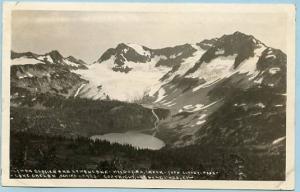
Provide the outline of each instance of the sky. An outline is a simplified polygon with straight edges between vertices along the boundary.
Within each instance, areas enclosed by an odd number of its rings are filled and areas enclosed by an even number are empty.
[[[277,13],[217,13],[185,12],[180,13],[150,12],[108,12],[94,11],[90,12],[84,11],[43,11],[15,10],[12,14],[12,50],[19,52],[31,51],[35,53],[42,54],[46,53],[52,50],[57,50],[62,53],[66,57],[70,55],[90,63],[96,60],[109,48],[115,47],[120,43],[134,43],[146,46],[150,48],[160,48],[188,43],[196,43],[206,39],[220,37],[225,34],[230,34],[239,31],[251,35],[260,40],[268,46],[280,49],[285,52],[286,48],[286,15]]]

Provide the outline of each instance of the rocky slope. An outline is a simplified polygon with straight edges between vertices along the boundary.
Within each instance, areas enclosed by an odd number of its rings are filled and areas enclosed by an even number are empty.
[[[55,95],[61,95],[67,97],[73,96],[81,85],[87,82],[87,81],[83,79],[77,74],[71,72],[72,69],[87,68],[84,62],[76,59],[72,56],[65,58],[57,51],[53,51],[44,55],[40,55],[33,53],[29,52],[21,53],[11,52],[11,87],[11,96],[12,102],[19,98],[25,98],[29,94],[47,93]]]

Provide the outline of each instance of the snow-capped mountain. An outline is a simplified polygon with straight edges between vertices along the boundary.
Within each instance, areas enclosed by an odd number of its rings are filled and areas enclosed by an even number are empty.
[[[173,70],[176,75],[171,76],[160,88],[160,89],[156,94],[158,98],[156,102],[171,100],[175,97],[177,101],[180,97],[186,97],[185,94],[192,93],[197,95],[198,92],[203,94],[206,90],[216,86],[226,80],[228,81],[231,79],[241,79],[237,82],[232,82],[234,86],[243,89],[247,89],[253,86],[260,85],[276,88],[276,87],[285,88],[285,85],[278,83],[285,83],[286,71],[286,55],[279,50],[268,47],[253,37],[237,32],[231,35],[225,35],[218,39],[219,40],[213,39],[213,45],[202,54],[197,62],[196,62],[188,69],[179,73],[178,70]],[[158,95],[163,95],[164,92],[170,92],[173,94],[166,94],[163,99]]]
[[[140,45],[128,43],[122,43],[104,52],[97,61],[90,65],[86,65],[81,61],[71,57],[64,58],[57,52],[53,52],[43,55],[38,55],[31,53],[12,53],[12,83],[17,87],[21,87],[31,91],[35,90],[58,93],[60,95],[94,99],[109,99],[138,103],[156,108],[163,108],[170,111],[169,115],[159,122],[159,130],[156,136],[164,141],[169,146],[182,146],[201,143],[216,145],[244,145],[249,144],[253,145],[257,142],[268,145],[278,144],[278,139],[285,137],[285,131],[286,81],[286,56],[282,51],[269,47],[251,35],[235,32],[235,33],[212,39],[208,39],[192,44],[187,44],[159,49],[153,49]],[[88,67],[63,67],[70,66],[69,62]],[[39,71],[37,76],[35,70]]]
[[[74,94],[81,85],[87,81],[82,79],[81,79],[79,75],[71,72],[70,70],[81,69],[87,69],[85,62],[82,61],[71,56],[65,58],[57,51],[52,51],[43,55],[39,55],[31,52],[19,53],[11,51],[11,92],[12,98],[17,98],[21,97],[25,98],[25,94],[32,93],[49,93],[61,95],[68,97],[73,96]]]
[[[216,38],[203,40],[198,42],[159,49],[152,49],[141,45],[122,43],[106,51],[93,64],[86,64],[73,56],[64,57],[57,50],[41,55],[29,52],[23,53],[12,52],[10,67],[10,140],[15,147],[11,148],[11,166],[16,167],[38,169],[48,167],[64,168],[69,162],[70,169],[90,168],[91,161],[95,168],[114,169],[188,170],[212,171],[218,174],[211,179],[240,179],[255,180],[285,180],[286,145],[287,55],[280,50],[269,47],[251,35],[238,32]],[[130,146],[132,138],[142,144],[139,150]],[[106,138],[115,144],[104,141],[91,141],[96,138],[101,139]],[[145,143],[152,144],[146,147],[154,150],[142,149]],[[78,161],[79,154],[85,156]],[[206,176],[200,179],[210,179]]]
[[[285,121],[284,117],[286,97],[285,98],[286,86],[286,55],[281,51],[268,47],[253,37],[238,32],[231,35],[225,35],[218,39],[214,39],[207,50],[195,64],[184,73],[176,75],[172,80],[165,83],[160,87],[159,91],[154,94],[157,98],[154,103],[158,106],[170,109],[174,115],[161,122],[161,137],[174,137],[177,145],[182,145],[207,142],[218,144],[225,142],[231,142],[232,145],[242,144],[245,142],[253,142],[261,139],[265,142],[271,143],[277,139],[285,135]],[[237,125],[242,126],[239,135],[244,135],[238,139],[227,139],[223,140],[223,134],[235,133]],[[270,125],[268,121],[274,122],[274,133],[266,135],[270,130]],[[255,119],[262,119],[254,126]],[[219,137],[211,137],[211,134],[216,135],[220,134]],[[253,130],[254,136],[248,133]],[[253,136],[252,139],[247,141],[250,137],[249,135]],[[249,120],[245,120],[247,116]]]
[[[167,67],[172,67],[178,63],[182,62],[182,59],[192,56],[192,54],[199,48],[195,45],[185,44],[186,45],[181,45],[173,47],[169,47],[161,49],[151,49],[147,47],[140,45],[130,43],[126,44],[122,43],[115,48],[111,48],[106,51],[95,63],[101,63],[105,61],[110,63],[113,70],[116,71],[128,73],[130,71],[134,68],[133,63],[150,63],[155,64],[156,67],[164,66]]]
[[[154,93],[161,83],[163,79],[167,76],[169,71],[173,70],[188,58],[191,61],[185,61],[190,64],[194,64],[202,53],[200,47],[196,45],[185,44],[173,47],[169,47],[161,49],[152,49],[135,44],[127,44],[121,43],[115,48],[108,49],[94,64],[89,67],[89,70],[79,70],[74,72],[79,74],[85,79],[89,80],[89,84],[82,88],[78,96],[96,99],[101,99],[108,98],[126,101],[136,101],[141,99],[150,92]]]
[[[82,97],[87,97],[96,99],[108,96],[113,99],[132,101],[147,95],[152,97],[158,101],[161,99],[157,97],[167,90],[163,89],[181,88],[188,89],[192,88],[196,90],[227,77],[236,73],[252,75],[257,71],[255,66],[263,51],[268,47],[252,36],[237,32],[236,33],[209,40],[204,40],[199,43],[193,44],[187,44],[159,49],[151,49],[142,45],[120,43],[116,48],[109,48],[87,71],[83,70],[77,71],[84,78],[92,82],[84,88],[79,95]],[[102,91],[98,91],[100,86]],[[115,89],[118,85],[118,90]]]
[[[286,55],[279,50],[271,48],[251,36],[239,32],[212,39],[204,40],[198,43],[182,45],[160,49],[153,49],[134,44],[120,44],[115,48],[108,49],[88,70],[80,70],[76,72],[80,74],[82,78],[90,81],[79,92],[78,96],[96,99],[103,99],[108,98],[133,102],[139,102],[170,110],[171,114],[168,118],[160,122],[161,132],[157,135],[164,140],[173,140],[172,144],[179,145],[185,145],[203,141],[205,127],[211,131],[210,121],[224,106],[233,111],[240,106],[247,106],[256,110],[255,114],[263,111],[272,110],[267,103],[271,103],[284,110],[285,103],[286,75]],[[245,98],[239,101],[240,94],[252,94],[262,92],[263,97],[250,102]],[[263,91],[268,89],[270,94],[278,95],[282,99],[277,100],[277,96],[269,95]],[[277,135],[269,138],[271,142],[281,135]],[[228,103],[230,99],[236,99],[236,103]],[[267,101],[273,99],[277,101]]]
[[[11,65],[22,65],[31,64],[29,65],[38,64],[53,64],[62,65],[68,67],[72,69],[86,69],[86,63],[83,61],[79,59],[74,58],[73,56],[64,57],[56,50],[54,50],[50,52],[42,55],[36,54],[31,52],[19,53],[12,51],[11,54],[11,58],[12,60]]]

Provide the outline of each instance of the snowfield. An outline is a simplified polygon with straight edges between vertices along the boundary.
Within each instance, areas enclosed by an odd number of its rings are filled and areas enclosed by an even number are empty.
[[[221,56],[214,59],[211,62],[207,63],[206,62],[202,63],[198,70],[191,74],[187,75],[188,78],[196,78],[203,79],[207,82],[203,84],[202,84],[192,90],[196,91],[202,88],[217,82],[217,80],[222,79],[226,77],[230,77],[232,74],[236,72],[233,68],[234,61],[236,57],[236,55],[232,55],[227,57]]]
[[[31,64],[35,64],[42,63],[42,62],[36,59],[32,58],[21,57],[19,58],[14,59],[11,61],[11,65],[22,65]]]
[[[150,52],[145,50],[144,49],[141,45],[136,44],[132,43],[127,43],[126,45],[134,49],[138,54],[146,56],[150,56]]]
[[[181,75],[185,74],[188,70],[194,66],[197,61],[199,61],[202,56],[205,52],[206,51],[197,46],[193,44],[192,43],[193,48],[197,49],[197,50],[192,56],[185,59],[183,61],[180,66],[178,70],[173,73],[172,74],[166,81],[170,81],[171,80],[177,75]]]
[[[256,68],[256,64],[261,56],[262,52],[267,48],[264,46],[262,46],[262,47],[255,50],[254,53],[254,57],[251,57],[245,60],[241,63],[237,69],[238,72],[241,73],[247,73],[249,75],[253,74],[257,71]]]
[[[82,78],[88,80],[89,82],[86,86],[82,88],[79,94],[81,96],[96,99],[102,98],[108,95],[110,99],[114,99],[124,101],[133,101],[141,99],[148,92],[150,88],[156,84],[160,83],[159,80],[169,69],[164,67],[155,67],[155,62],[142,63],[126,62],[125,65],[133,69],[128,73],[116,72],[111,69],[115,66],[113,56],[110,59],[103,62],[94,64],[90,66],[88,70],[77,70],[73,72],[80,74]],[[100,84],[102,86],[100,91],[99,88]]]

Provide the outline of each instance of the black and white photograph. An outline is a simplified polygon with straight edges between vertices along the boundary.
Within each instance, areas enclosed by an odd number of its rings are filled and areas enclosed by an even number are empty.
[[[3,76],[2,116],[3,122],[3,180],[6,185],[42,186],[63,186],[65,180],[66,186],[99,187],[116,187],[175,188],[232,188],[258,188],[275,189],[292,189],[294,176],[294,56],[294,7],[290,5],[277,5],[143,4],[118,3],[112,4],[48,3],[7,3],[5,7],[4,23]],[[243,181],[251,183],[243,185]]]

